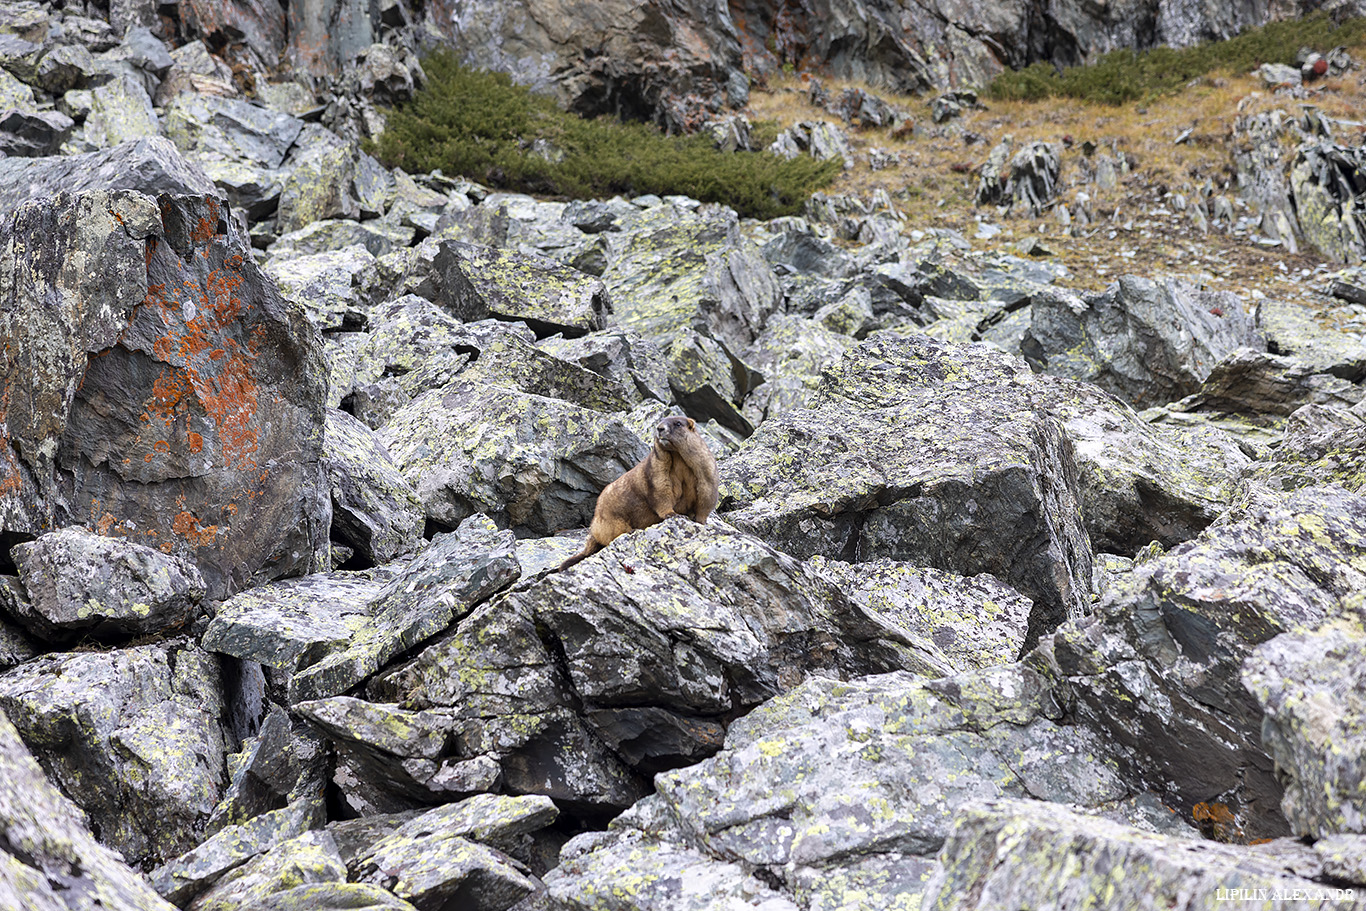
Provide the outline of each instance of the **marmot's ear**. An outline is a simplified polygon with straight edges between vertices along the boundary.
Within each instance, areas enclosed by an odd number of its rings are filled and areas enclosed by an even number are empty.
[[[695,421],[691,418],[687,418],[687,423],[690,430],[695,430],[696,426]]]

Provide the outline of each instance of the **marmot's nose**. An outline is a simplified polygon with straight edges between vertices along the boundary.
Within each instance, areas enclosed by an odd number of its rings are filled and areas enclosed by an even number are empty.
[[[658,434],[663,435],[666,431],[666,425],[662,423],[657,426],[656,430]]]

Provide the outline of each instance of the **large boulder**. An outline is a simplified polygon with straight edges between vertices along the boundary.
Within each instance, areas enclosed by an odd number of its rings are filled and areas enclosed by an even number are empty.
[[[1350,610],[1351,596],[1366,587],[1366,500],[1337,487],[1311,487],[1228,516],[1194,540],[1139,563],[1100,600],[1093,616],[1066,624],[1041,643],[1038,655],[1066,682],[1074,718],[1122,744],[1131,773],[1189,815],[1202,805],[1205,818],[1220,821],[1228,836],[1262,837],[1286,834],[1286,822],[1279,811],[1283,791],[1262,741],[1263,713],[1239,683],[1239,669],[1255,647],[1290,629],[1313,629]]]
[[[1261,736],[1286,786],[1281,808],[1295,835],[1319,838],[1339,833],[1366,834],[1366,743],[1360,734],[1366,726],[1366,671],[1359,659],[1366,651],[1366,636],[1361,627],[1366,618],[1366,603],[1358,591],[1353,612],[1343,620],[1313,632],[1287,632],[1259,646],[1243,665],[1243,681],[1265,712]]]
[[[1202,291],[1175,280],[1158,281],[1126,275],[1103,292],[1082,297],[1062,292],[1035,296],[1031,309],[1031,324],[1021,349],[1036,351],[1045,372],[1091,382],[1138,406],[1170,402],[1196,392],[1218,362],[1241,347],[1265,349],[1240,301],[1231,293]]]
[[[55,788],[25,745],[14,725],[0,714],[0,827],[5,833],[5,843],[0,852],[0,900],[8,908],[63,911],[173,911],[174,906],[158,897],[145,880],[119,857],[117,852],[98,842],[90,832],[80,809]]]
[[[607,887],[622,892],[626,907],[708,907],[683,900],[663,901],[676,882],[711,882],[727,892],[741,884],[732,864],[754,872],[772,891],[751,887],[750,894],[765,898],[764,908],[912,908],[963,806],[974,800],[1034,796],[1137,818],[1143,811],[1121,801],[1129,792],[1099,735],[1060,723],[1049,685],[1040,675],[1015,665],[931,681],[895,673],[842,682],[818,676],[732,724],[723,751],[702,763],[656,776],[658,793],[636,804],[605,833],[591,833],[572,840],[562,852],[563,864],[545,878],[552,897],[573,909],[592,907],[592,896]],[[634,877],[621,875],[630,868],[665,873],[670,875]]]
[[[104,534],[124,536],[193,561],[203,575],[211,597],[223,598],[251,583],[318,568],[325,560],[330,509],[321,458],[325,377],[318,338],[301,314],[286,305],[255,264],[227,209],[212,197],[147,196],[129,191],[95,191],[31,201],[0,227],[0,298],[13,303],[1,319],[5,451],[0,464],[0,524],[9,531],[34,534],[55,526],[84,523]]]
[[[215,194],[215,184],[198,166],[185,161],[170,141],[161,137],[152,137],[85,154],[39,158],[0,158],[0,210],[12,212],[28,199],[65,192],[73,194],[94,189],[133,189],[150,195],[167,194]]]
[[[431,256],[429,270],[424,259],[417,260],[419,268],[405,279],[405,288],[435,302],[463,321],[475,321],[491,317],[503,320],[525,322],[543,336],[559,332],[573,337],[602,327],[606,312],[610,309],[607,290],[602,281],[551,260],[458,241],[438,241]]]
[[[955,347],[924,337],[879,336],[852,350],[825,374],[812,407],[770,417],[737,454],[723,463],[720,508],[726,519],[794,554],[856,561],[889,558],[970,575],[993,573],[1035,601],[1030,640],[1069,617],[1080,616],[1089,606],[1092,551],[1079,508],[1081,489],[1072,444],[1059,421],[1031,398],[1031,376],[1023,364],[984,346]]]
[[[751,537],[716,525],[677,519],[628,535],[567,571],[522,583],[475,612],[409,662],[381,674],[366,688],[369,697],[419,710],[413,723],[437,724],[452,749],[436,758],[442,764],[493,758],[509,791],[545,794],[584,818],[623,809],[644,794],[642,775],[694,762],[716,751],[730,719],[815,673],[845,678],[875,670],[906,668],[935,674],[918,642],[901,628],[850,601],[826,577]],[[726,567],[748,566],[746,585],[732,586]],[[424,756],[411,747],[401,754],[404,769]]]
[[[228,779],[225,758],[232,741],[226,727],[223,686],[218,658],[184,642],[171,641],[108,652],[87,652],[38,658],[0,677],[0,704],[51,777],[99,826],[102,841],[134,864],[153,863],[174,857],[197,844]]]
[[[206,591],[202,577],[191,563],[129,540],[101,536],[78,526],[40,536],[32,542],[15,545],[10,552],[27,596],[17,604],[16,618],[35,635],[47,640],[61,641],[82,634],[98,638],[148,634],[183,626],[193,618]]]

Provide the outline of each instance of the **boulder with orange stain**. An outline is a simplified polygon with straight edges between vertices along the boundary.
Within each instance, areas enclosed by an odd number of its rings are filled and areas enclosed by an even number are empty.
[[[316,569],[326,554],[330,509],[327,480],[320,462],[326,377],[319,340],[304,316],[282,300],[273,282],[257,268],[224,203],[214,198],[96,191],[29,202],[0,231],[0,299],[9,303],[0,319],[0,432],[8,444],[0,458],[0,529],[29,534],[81,523],[193,561],[204,575],[211,597],[224,598],[249,584]]]

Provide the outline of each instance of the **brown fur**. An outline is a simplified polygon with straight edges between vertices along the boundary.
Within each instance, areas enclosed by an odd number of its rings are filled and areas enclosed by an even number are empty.
[[[622,534],[654,525],[673,515],[683,515],[703,524],[717,505],[718,493],[716,460],[698,432],[693,419],[675,416],[661,419],[657,426],[654,444],[643,460],[607,486],[598,498],[588,538],[582,551],[562,563],[559,569],[564,570],[603,548]]]

